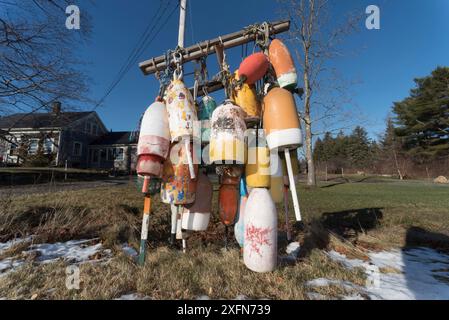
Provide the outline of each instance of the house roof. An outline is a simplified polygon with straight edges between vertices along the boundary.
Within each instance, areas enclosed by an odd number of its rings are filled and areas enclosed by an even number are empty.
[[[15,129],[24,128],[54,128],[59,127],[66,126],[76,121],[85,117],[94,112],[92,111],[88,112],[62,112],[58,114],[50,112],[51,113],[18,113],[8,116],[0,117],[0,128],[7,129],[11,128]]]
[[[110,145],[129,144],[133,144],[137,143],[137,136],[131,132],[126,131],[122,131],[120,132],[109,132],[92,142],[91,145]]]

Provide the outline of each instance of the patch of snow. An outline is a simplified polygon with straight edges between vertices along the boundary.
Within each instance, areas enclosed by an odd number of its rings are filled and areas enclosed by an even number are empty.
[[[300,250],[300,246],[299,242],[292,242],[290,243],[289,243],[286,249],[286,253],[290,256],[294,257],[295,259],[298,257]]]
[[[312,300],[326,300],[329,299],[325,296],[321,294],[312,292],[308,292],[306,293],[309,299]]]
[[[212,299],[208,296],[206,295],[203,295],[199,296],[195,299],[198,300],[210,300]]]
[[[349,259],[345,256],[334,251],[328,253],[330,258],[341,263],[346,267],[350,269],[357,267],[364,268],[368,279],[365,287],[360,287],[352,284],[352,288],[367,296],[371,299],[402,300],[416,299],[423,300],[445,300],[449,299],[449,255],[441,253],[429,248],[414,248],[406,250],[396,250],[377,252],[372,252],[368,254],[370,261],[366,262],[356,259]],[[309,282],[312,286],[339,285],[346,289],[350,289],[347,282],[327,279],[316,279]],[[359,295],[342,297],[357,299]],[[379,268],[387,268],[382,272]],[[388,273],[388,268],[394,271]]]
[[[131,294],[126,294],[119,297],[113,300],[150,300],[151,298],[147,296],[144,296],[140,294],[136,293],[129,293]]]
[[[62,259],[67,261],[80,262],[84,262],[90,260],[90,257],[102,251],[102,243],[92,244],[96,239],[90,240],[73,240],[65,242],[61,242],[50,244],[49,243],[37,244],[30,246],[30,250],[27,251],[27,253],[37,252],[39,255],[37,259],[40,262],[44,263],[48,263],[53,262],[58,259]]]
[[[315,287],[323,287],[330,286],[332,285],[341,287],[349,291],[356,289],[360,289],[360,287],[352,283],[352,282],[340,280],[335,280],[323,278],[317,278],[306,283],[306,286]]]
[[[25,238],[20,238],[14,239],[4,243],[0,243],[0,255],[3,254],[4,251],[8,250],[14,246],[21,243],[26,242],[32,241],[33,237],[34,236],[30,236]]]
[[[138,252],[132,247],[127,244],[123,244],[122,247],[123,252],[127,255],[131,257],[136,257],[138,256]]]
[[[2,260],[0,260],[0,277],[6,275],[10,269],[18,268],[19,267],[24,264],[24,261],[22,260],[14,260],[11,258],[6,258]]]

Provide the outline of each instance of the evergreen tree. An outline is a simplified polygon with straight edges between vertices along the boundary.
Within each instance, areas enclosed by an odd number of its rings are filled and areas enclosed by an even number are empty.
[[[403,137],[404,147],[408,154],[421,163],[429,161],[441,156],[449,154],[449,67],[438,67],[427,77],[415,79],[416,87],[410,91],[410,96],[400,102],[394,103],[395,123],[397,126],[395,132],[399,137]]]

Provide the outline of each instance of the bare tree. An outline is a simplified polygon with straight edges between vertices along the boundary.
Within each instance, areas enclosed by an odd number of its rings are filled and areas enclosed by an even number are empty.
[[[85,62],[79,60],[79,54],[80,44],[85,42],[88,38],[90,31],[87,12],[81,14],[81,30],[70,30],[66,28],[65,23],[67,17],[65,10],[70,1],[64,0],[34,0],[30,1],[14,0],[0,1],[1,8],[0,13],[0,116],[14,112],[33,112],[44,109],[49,109],[52,102],[57,100],[64,102],[64,106],[72,106],[77,103],[90,101],[86,98],[88,91],[87,78],[86,74],[82,68]]]
[[[322,135],[326,131],[332,131],[330,122],[340,124],[333,130],[338,130],[351,127],[345,125],[351,117],[348,112],[343,111],[342,107],[349,104],[351,100],[347,92],[348,84],[340,78],[336,69],[331,66],[329,62],[342,54],[339,50],[344,37],[357,29],[361,15],[348,14],[343,23],[337,26],[330,24],[329,13],[329,0],[280,0],[283,14],[288,16],[292,23],[289,40],[298,45],[295,49],[296,58],[299,64],[304,92],[304,106],[300,114],[305,127],[305,155],[307,166],[307,185],[316,185],[315,167],[313,159],[313,137],[321,133],[311,131],[314,125],[320,123],[324,129]]]

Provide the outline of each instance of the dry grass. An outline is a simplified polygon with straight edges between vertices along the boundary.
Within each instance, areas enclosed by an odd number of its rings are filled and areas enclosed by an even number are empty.
[[[313,189],[300,188],[300,201],[305,220],[305,229],[294,228],[293,237],[302,244],[301,256],[294,264],[284,263],[273,273],[260,274],[249,271],[243,264],[237,244],[232,241],[230,250],[222,251],[224,229],[217,215],[213,215],[208,232],[195,233],[189,240],[189,251],[187,255],[166,246],[169,230],[169,208],[154,198],[150,223],[149,250],[144,268],[139,267],[116,246],[125,242],[138,249],[143,198],[134,186],[71,191],[44,195],[34,195],[11,198],[3,197],[0,204],[0,242],[32,234],[38,237],[35,242],[50,242],[99,237],[104,246],[114,250],[116,256],[107,263],[88,263],[80,265],[81,277],[81,290],[68,290],[65,285],[65,262],[37,264],[31,260],[16,271],[0,278],[0,297],[19,299],[111,299],[133,291],[157,299],[190,299],[205,295],[215,298],[234,298],[242,294],[252,298],[289,299],[307,299],[310,288],[304,287],[307,281],[318,278],[346,280],[362,286],[366,278],[361,270],[348,270],[328,258],[324,251],[331,248],[352,258],[366,259],[367,251],[423,243],[443,248],[449,244],[448,208],[449,188],[415,184],[376,183],[353,183]],[[346,293],[340,287],[330,286],[313,290],[330,298]],[[279,220],[279,252],[282,256],[287,244],[285,237],[282,213]],[[1,258],[18,257],[28,244],[20,244],[3,253]],[[214,194],[214,208],[218,202]]]

